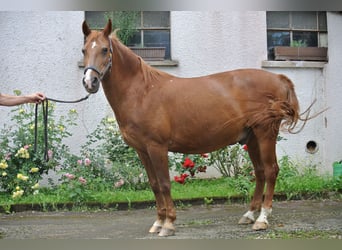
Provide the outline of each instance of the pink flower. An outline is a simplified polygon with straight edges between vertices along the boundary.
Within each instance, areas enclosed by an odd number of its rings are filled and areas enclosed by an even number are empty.
[[[78,161],[77,159],[77,164],[80,165],[84,164],[83,163],[83,162],[80,158]]]
[[[85,158],[84,161],[85,166],[89,166],[91,164],[91,160],[89,158]]]
[[[248,151],[248,147],[245,143],[242,147],[243,150]]]
[[[63,175],[66,177],[70,180],[74,179],[75,177],[73,174],[67,173]]]
[[[79,177],[79,182],[85,185],[87,182],[85,178],[81,177]]]
[[[11,153],[7,153],[5,156],[5,159],[6,161],[11,159],[11,155],[13,155]]]
[[[28,150],[30,146],[29,145],[25,145],[23,148],[27,150],[27,148]]]
[[[52,150],[48,150],[48,159],[52,159],[53,155],[53,151]]]
[[[115,182],[114,186],[117,188],[122,187],[120,186],[124,185],[124,180],[122,179],[118,180],[120,181]]]
[[[206,158],[208,158],[208,153],[203,153],[202,152],[201,157]]]

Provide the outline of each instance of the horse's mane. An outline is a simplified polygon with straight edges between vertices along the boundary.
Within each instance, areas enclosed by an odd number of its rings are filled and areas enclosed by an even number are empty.
[[[128,55],[135,59],[139,61],[141,72],[143,73],[144,79],[147,83],[147,81],[151,81],[155,82],[165,77],[174,77],[169,74],[163,71],[157,69],[151,66],[146,62],[139,56],[137,55],[121,42],[116,33],[117,31],[118,30],[114,30],[110,35],[109,37],[112,41],[114,44],[118,44],[121,52],[123,52],[126,56]],[[120,57],[124,57],[123,53],[119,53]]]

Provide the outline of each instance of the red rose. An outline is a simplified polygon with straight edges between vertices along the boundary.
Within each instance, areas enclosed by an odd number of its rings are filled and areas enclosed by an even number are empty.
[[[186,157],[184,161],[183,166],[185,168],[192,168],[196,165],[195,164],[190,158]]]
[[[248,147],[245,143],[242,147],[245,151],[248,151]]]

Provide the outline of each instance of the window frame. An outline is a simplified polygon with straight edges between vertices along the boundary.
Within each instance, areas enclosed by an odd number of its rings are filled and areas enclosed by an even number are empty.
[[[164,52],[167,51],[167,52],[164,58],[154,59],[147,59],[142,56],[145,60],[149,60],[156,61],[154,60],[163,61],[171,61],[172,56],[171,53],[171,15],[170,11],[159,11],[162,12],[168,13],[168,17],[167,15],[168,20],[165,22],[169,25],[164,27],[161,23],[160,26],[154,25],[156,26],[146,26],[144,21],[146,14],[143,13],[151,12],[149,11],[138,11],[138,18],[140,19],[137,23],[136,32],[139,34],[140,38],[140,44],[133,45],[132,43],[128,42],[128,43],[127,47],[131,48],[134,52],[141,56],[139,49],[142,49],[144,55],[145,54],[147,49],[153,47],[149,47],[145,46],[145,38],[144,36],[145,32],[152,31],[164,31],[168,32],[168,41],[166,46]],[[104,27],[92,26],[90,23],[90,28],[97,30],[100,30]],[[85,20],[87,20],[87,12],[91,11],[85,11]],[[106,15],[104,11],[99,11],[99,13]],[[160,65],[165,66],[165,62]],[[171,66],[175,63],[171,63],[170,66]],[[157,52],[151,52],[154,54]],[[152,64],[156,64],[155,62],[153,63],[152,61]],[[156,12],[157,11],[150,11],[152,12]],[[92,11],[90,12],[97,13]],[[162,49],[160,48],[155,48],[158,49]],[[115,11],[111,11],[109,12],[113,12]]]
[[[327,36],[328,32],[326,11],[310,11],[310,13],[315,13],[316,17],[316,22],[314,28],[298,28],[294,27],[293,19],[294,13],[302,13],[298,11],[266,11],[266,20],[268,17],[268,13],[286,13],[288,16],[288,27],[270,27],[267,19],[266,22],[267,44],[267,50],[268,60],[275,60],[274,49],[275,47],[291,47],[291,49],[296,48],[291,46],[294,40],[294,33],[299,32],[314,32],[317,40],[317,46],[297,47],[297,51],[304,50],[308,50],[304,48],[318,48],[316,49],[310,49],[313,51],[318,50],[323,48],[327,49],[328,45]],[[269,32],[289,32],[289,37],[290,45],[274,45],[269,44]],[[324,23],[325,24],[323,28],[321,26],[321,16],[323,13],[325,18]],[[325,34],[326,38],[326,42],[322,44],[323,39],[320,35]],[[324,61],[328,59],[320,59],[312,59],[318,61]],[[302,60],[304,61],[311,60],[307,58]],[[289,56],[290,60],[292,60]]]

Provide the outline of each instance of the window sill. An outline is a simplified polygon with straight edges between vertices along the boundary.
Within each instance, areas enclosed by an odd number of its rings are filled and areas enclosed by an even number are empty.
[[[324,67],[327,63],[328,62],[324,62],[302,61],[269,61],[265,60],[264,62],[263,60],[261,66],[264,68],[324,68]]]
[[[151,66],[156,67],[174,67],[178,66],[178,61],[172,60],[162,60],[158,61],[144,61]],[[80,61],[78,61],[78,67],[80,68],[85,68],[83,60]]]

